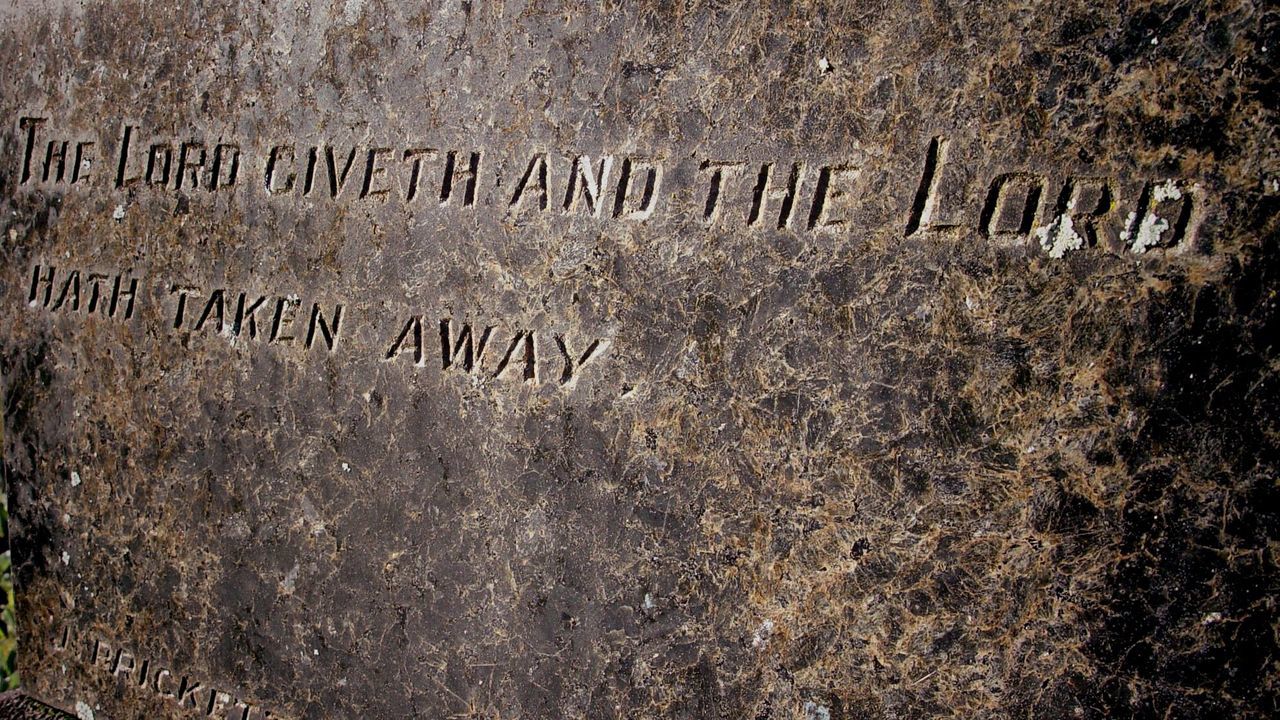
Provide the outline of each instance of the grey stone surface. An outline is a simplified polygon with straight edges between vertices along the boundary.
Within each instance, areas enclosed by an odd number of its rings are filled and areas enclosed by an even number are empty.
[[[1266,3],[894,2],[768,3],[190,2],[7,3],[0,39],[0,361],[24,685],[31,695],[72,712],[110,718],[748,718],[1269,717],[1276,713],[1276,464],[1277,12]]]

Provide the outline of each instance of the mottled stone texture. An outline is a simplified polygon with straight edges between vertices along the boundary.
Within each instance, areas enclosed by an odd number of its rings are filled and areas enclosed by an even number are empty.
[[[1277,226],[1280,171],[1275,129],[1280,16],[1269,3],[1209,2],[753,2],[119,2],[11,4],[0,16],[0,365],[25,689],[39,699],[101,718],[873,718],[1273,717],[1277,711]],[[573,157],[662,165],[656,206],[612,207],[613,180],[591,206],[579,195],[564,208]],[[803,163],[790,226],[776,228],[785,193],[764,193],[759,222],[748,223],[761,165],[773,163],[770,191],[781,189],[794,161]],[[471,204],[461,175],[442,206],[440,168],[448,150],[481,155]],[[442,358],[440,326],[493,329],[485,353]],[[208,189],[217,145],[239,150],[235,184]],[[308,324],[312,306],[344,309],[334,346]],[[266,298],[255,335],[231,322],[240,295]],[[172,174],[144,182],[150,143],[170,145]],[[288,145],[295,179],[265,177],[272,147]],[[705,219],[715,162],[732,162],[717,211]],[[299,320],[272,340],[271,311],[295,297]],[[178,167],[184,142],[207,153],[193,180]],[[423,189],[408,199],[412,150],[425,148]],[[140,280],[132,309],[112,295],[114,277]],[[133,154],[117,187],[124,127],[135,127]],[[547,162],[547,209],[534,194],[540,152]],[[312,194],[302,193],[310,147],[318,147]],[[175,287],[198,287],[179,321]],[[82,142],[90,173],[70,182]],[[79,306],[60,293],[80,271]],[[89,274],[105,275],[92,313]],[[826,167],[827,206],[812,208]]]
[[[40,703],[27,696],[23,695],[20,691],[15,690],[0,694],[0,720],[67,720],[72,717]]]

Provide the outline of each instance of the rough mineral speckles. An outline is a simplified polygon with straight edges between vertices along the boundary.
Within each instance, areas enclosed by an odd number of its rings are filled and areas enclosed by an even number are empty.
[[[1129,3],[1124,11],[1081,3],[465,3],[229,3],[207,8],[162,1],[15,6],[3,10],[0,93],[0,360],[25,682],[34,694],[70,710],[82,699],[106,717],[200,717],[171,700],[183,675],[287,717],[755,718],[1266,717],[1276,714],[1277,294],[1276,13],[1261,2]],[[705,159],[786,169],[857,168],[851,211],[838,231],[809,231],[808,203],[789,229],[746,225],[749,191],[712,224],[702,218]],[[334,353],[174,325],[174,284],[345,304],[346,324]],[[329,197],[347,147],[483,152],[484,187],[474,207],[363,198],[363,158],[345,195]],[[226,193],[114,184],[114,147],[129,122],[157,137],[240,144],[242,179]],[[512,327],[539,329],[543,358],[603,337],[608,345],[564,388],[552,360],[534,382],[441,370],[438,328],[442,319],[496,327],[488,369],[508,351]],[[665,209],[637,222],[559,212],[570,155],[662,160]],[[27,303],[35,266],[141,276],[136,316],[127,322]],[[27,137],[17,118],[36,114],[73,141],[97,142],[96,179],[78,187],[20,177]],[[265,153],[283,143],[338,148],[333,172],[319,151],[314,195],[268,193]],[[932,141],[947,141],[936,198],[961,227],[905,233]],[[1111,179],[1104,222],[1059,224],[1067,176]],[[548,213],[506,205],[536,153],[556,159]],[[981,217],[997,177],[1043,187],[1030,224],[1009,198]],[[148,683],[84,654],[95,638],[154,665]],[[414,313],[423,315],[429,364],[387,350]],[[1142,214],[1139,198],[1174,205],[1170,187],[1203,211],[1190,219]],[[79,652],[52,653],[66,627],[77,632]]]

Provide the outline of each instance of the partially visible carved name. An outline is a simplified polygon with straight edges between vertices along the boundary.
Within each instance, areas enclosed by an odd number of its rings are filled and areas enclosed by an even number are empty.
[[[217,688],[193,676],[176,672],[162,662],[137,653],[126,646],[95,632],[83,633],[67,625],[54,645],[54,652],[68,660],[117,679],[127,691],[150,694],[171,701],[192,717],[215,718],[219,720],[268,720],[282,717],[232,692]]]

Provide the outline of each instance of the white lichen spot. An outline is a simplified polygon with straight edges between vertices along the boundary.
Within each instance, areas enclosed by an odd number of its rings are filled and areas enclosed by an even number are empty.
[[[656,606],[653,597],[651,593],[646,593],[643,600],[643,605],[644,609],[649,610],[653,610]]]
[[[112,219],[119,221],[123,219],[125,215],[125,208],[123,204],[118,204],[115,208],[112,215]]]
[[[345,462],[344,461],[341,465],[343,471],[349,473],[351,469],[349,464]]]
[[[83,701],[77,701],[75,707],[76,717],[80,720],[95,720],[95,716],[92,708],[88,704]]]
[[[691,340],[685,348],[683,353],[675,370],[676,376],[682,380],[687,380],[697,375],[700,367],[700,361],[697,342]]]
[[[753,648],[760,648],[766,643],[771,635],[774,628],[774,624],[772,620],[766,618],[753,634],[752,641]]]
[[[64,565],[69,565],[71,557],[67,551],[63,551],[61,555],[61,560]]]
[[[77,471],[72,471],[70,475],[70,480],[72,487],[76,487],[80,485],[82,481],[81,477]]]
[[[1147,214],[1138,229],[1131,248],[1135,254],[1143,254],[1150,248],[1158,246],[1163,232],[1169,229],[1168,221],[1153,214]],[[1122,239],[1128,239],[1123,237],[1128,233],[1122,233]]]
[[[346,0],[343,7],[343,16],[345,21],[349,23],[355,22],[359,17],[363,8],[364,0]]]
[[[829,708],[813,701],[806,701],[803,708],[805,720],[830,720],[831,717]]]
[[[1070,214],[1063,214],[1054,219],[1049,225],[1038,228],[1035,232],[1041,246],[1051,258],[1061,259],[1067,252],[1080,249],[1084,246],[1084,238],[1075,231]]]
[[[1182,191],[1174,180],[1166,180],[1165,182],[1154,187],[1153,192],[1153,196],[1156,203],[1181,199],[1182,195]]]
[[[296,564],[290,569],[281,583],[282,589],[288,594],[293,594],[296,586],[296,582],[299,572],[299,566]]]
[[[1212,624],[1222,621],[1223,617],[1220,612],[1212,612],[1205,615],[1201,620],[1201,624],[1206,626]]]
[[[1123,225],[1123,228],[1119,235],[1121,242],[1127,242],[1131,239],[1131,234],[1128,228],[1132,227],[1135,221],[1136,216],[1136,212],[1130,212],[1127,217]]]
[[[832,66],[828,59],[825,56],[818,59],[818,67],[821,72],[826,73],[831,72]]]

